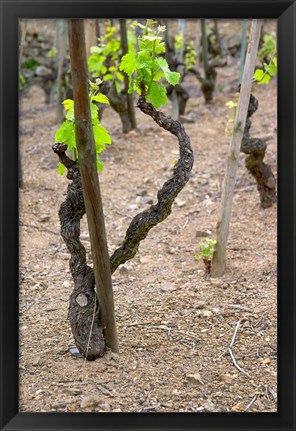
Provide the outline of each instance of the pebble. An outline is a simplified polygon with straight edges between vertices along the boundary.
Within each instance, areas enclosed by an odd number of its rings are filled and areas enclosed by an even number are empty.
[[[143,188],[138,188],[136,192],[137,196],[141,196],[142,197],[146,196],[148,192],[147,193],[147,189]]]
[[[235,412],[241,412],[245,410],[246,406],[243,402],[239,402],[241,403],[236,404],[231,410]]]
[[[211,400],[207,400],[205,404],[204,402],[204,405],[203,405],[206,410],[210,412],[217,412],[219,411],[217,407],[215,405]]]
[[[195,308],[198,309],[204,309],[206,306],[206,301],[201,301],[197,303],[196,302]]]
[[[141,264],[146,264],[150,263],[150,258],[146,256],[141,256],[139,259]]]
[[[35,357],[32,362],[32,365],[35,366],[43,365],[45,361],[44,358],[43,358],[39,355]]]
[[[211,317],[213,313],[209,310],[204,310],[202,313],[204,317]]]
[[[138,209],[138,205],[134,204],[131,204],[127,206],[127,209],[130,210],[134,210]]]
[[[204,384],[199,373],[194,373],[196,374],[188,374],[186,375],[186,379],[191,383],[195,383],[196,385],[196,383],[204,385],[202,384]]]
[[[108,411],[108,412],[112,411],[111,405],[107,403],[102,403],[104,404],[99,404],[100,409],[102,409],[104,411]]]
[[[175,285],[170,283],[164,283],[164,284],[160,286],[160,289],[165,292],[172,292],[178,289],[179,288]]]
[[[220,377],[221,381],[223,381],[228,384],[232,384],[237,377],[237,375],[224,374],[226,375],[221,374]]]
[[[57,402],[51,405],[52,410],[53,409],[56,410],[60,409],[64,409],[66,408],[66,404],[59,402]]]
[[[73,356],[78,358],[79,356],[80,358],[83,357],[79,351],[75,346],[74,348],[70,348],[69,351],[72,355]]]
[[[176,203],[179,208],[181,208],[185,206],[186,205],[186,201],[177,200]]]
[[[123,264],[119,266],[119,273],[124,274],[128,272],[130,268],[129,267],[128,265],[124,264]]]
[[[70,395],[75,396],[79,395],[83,392],[80,389],[76,388],[65,388],[64,391],[65,392]]]
[[[99,405],[101,401],[102,401],[101,396],[96,395],[92,394],[94,395],[89,395],[83,398],[80,404],[81,408],[91,407],[94,406]]]
[[[153,204],[153,199],[151,197],[147,196],[146,196],[141,199],[143,204],[148,205],[149,203],[149,205]]]
[[[39,219],[40,221],[40,222],[44,223],[49,221],[50,220],[50,216],[48,215],[41,215]]]

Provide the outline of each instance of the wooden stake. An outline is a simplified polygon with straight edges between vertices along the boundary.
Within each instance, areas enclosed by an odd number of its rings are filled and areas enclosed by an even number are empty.
[[[76,128],[76,139],[86,212],[90,237],[96,287],[96,291],[100,307],[100,317],[103,328],[105,340],[108,347],[114,352],[118,352],[118,344],[114,308],[113,292],[112,288],[110,264],[107,245],[103,210],[98,176],[96,162],[96,155],[90,111],[89,93],[88,74],[86,56],[84,26],[83,20],[77,19],[69,19],[69,44],[73,90],[75,122]]]
[[[253,20],[252,23],[250,35],[242,81],[236,116],[234,124],[232,139],[229,150],[223,190],[222,195],[221,210],[217,225],[217,240],[216,249],[213,256],[212,270],[211,277],[219,277],[223,275],[225,270],[226,254],[226,247],[228,237],[235,183],[241,145],[246,120],[250,97],[253,77],[262,24],[262,20]]]

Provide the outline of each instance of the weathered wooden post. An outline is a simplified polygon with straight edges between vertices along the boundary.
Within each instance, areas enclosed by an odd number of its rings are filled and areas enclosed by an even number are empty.
[[[88,224],[91,246],[97,295],[100,306],[100,317],[104,335],[107,346],[111,348],[113,352],[118,352],[118,344],[115,317],[110,265],[107,244],[103,211],[98,174],[96,163],[96,155],[90,110],[88,74],[85,43],[84,22],[80,19],[69,19],[69,46],[71,65],[76,133],[76,142],[83,189],[83,193]]]
[[[223,190],[222,195],[221,210],[217,224],[217,240],[216,249],[213,256],[212,271],[211,273],[212,277],[219,277],[224,274],[226,259],[226,247],[228,237],[235,183],[240,151],[247,115],[251,92],[252,83],[262,24],[262,20],[253,20],[250,35],[242,80],[240,93],[236,115],[234,123],[232,139],[229,150]]]

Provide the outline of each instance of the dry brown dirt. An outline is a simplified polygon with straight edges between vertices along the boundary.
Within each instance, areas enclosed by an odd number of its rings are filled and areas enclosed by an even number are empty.
[[[90,363],[69,353],[73,341],[67,318],[68,300],[73,284],[68,266],[69,254],[59,234],[58,210],[65,196],[68,180],[56,173],[57,158],[51,149],[57,127],[54,106],[45,105],[43,91],[34,86],[20,99],[20,144],[24,174],[24,186],[20,191],[20,411],[25,412],[245,412],[276,412],[277,405],[277,206],[262,210],[255,183],[244,167],[245,155],[241,154],[237,178],[228,245],[226,273],[220,280],[205,277],[203,264],[194,260],[198,242],[207,237],[214,237],[220,207],[221,189],[230,137],[224,133],[229,111],[224,104],[233,97],[233,92],[216,92],[213,105],[205,105],[197,83],[191,78],[185,83],[195,89],[195,96],[189,100],[187,111],[195,118],[195,123],[185,125],[194,150],[195,162],[190,180],[178,197],[167,220],[155,227],[141,244],[137,256],[114,272],[113,281],[120,354],[109,352],[102,358]],[[109,108],[105,111],[102,123],[108,127],[114,142],[103,154],[104,171],[100,178],[109,248],[111,254],[122,241],[131,218],[156,199],[157,191],[171,174],[174,160],[178,158],[178,144],[176,139],[162,130],[141,112],[137,112],[138,130],[123,136],[118,116]],[[272,81],[268,86],[255,86],[253,91],[259,102],[259,108],[252,118],[251,136],[269,136],[266,160],[276,176],[276,82]],[[237,72],[237,62],[219,71],[219,84],[227,86]],[[83,218],[81,235],[91,265],[89,237],[86,222]],[[240,370],[236,368],[228,349],[234,336],[233,355]]]

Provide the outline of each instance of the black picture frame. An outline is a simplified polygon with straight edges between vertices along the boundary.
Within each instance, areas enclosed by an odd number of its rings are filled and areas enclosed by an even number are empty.
[[[295,185],[295,154],[296,134],[295,130],[296,70],[296,1],[279,0],[235,1],[202,0],[186,0],[182,1],[166,0],[135,1],[130,0],[44,1],[1,0],[0,12],[1,16],[1,87],[0,110],[1,114],[0,173],[0,226],[1,231],[0,252],[1,299],[0,304],[1,328],[1,367],[0,420],[1,430],[101,430],[221,430],[225,429],[246,430],[276,430],[287,431],[296,429],[295,410],[295,312],[296,308],[294,288],[295,284]],[[18,286],[19,278],[18,255],[18,50],[18,18],[91,18],[96,17],[109,18],[143,18],[156,16],[162,18],[269,18],[278,20],[278,199],[278,314],[279,318],[278,335],[279,356],[278,367],[279,378],[278,393],[279,405],[277,413],[215,413],[211,414],[185,413],[18,413]]]

